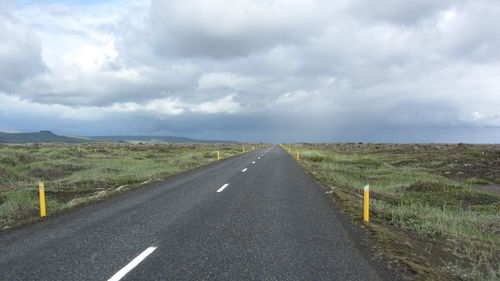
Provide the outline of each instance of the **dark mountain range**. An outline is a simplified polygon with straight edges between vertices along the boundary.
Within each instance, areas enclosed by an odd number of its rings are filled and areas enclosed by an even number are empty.
[[[36,133],[8,133],[0,132],[0,143],[37,143],[35,142],[42,143],[57,142],[70,143],[78,143],[95,142],[94,140],[83,137],[79,137],[61,136],[55,134],[49,131],[41,131]]]
[[[50,131],[45,130],[35,133],[10,133],[0,132],[0,143],[48,143],[52,142],[73,143],[105,142],[137,142],[160,143],[193,143],[208,142],[212,143],[221,142],[232,142],[230,141],[204,140],[197,140],[183,137],[167,136],[93,136],[89,137],[81,136],[62,136],[54,134]]]

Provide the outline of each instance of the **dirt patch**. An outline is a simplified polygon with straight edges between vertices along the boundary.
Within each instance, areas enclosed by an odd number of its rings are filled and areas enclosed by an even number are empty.
[[[486,185],[475,185],[475,187],[481,190],[492,193],[499,195],[500,195],[500,184],[490,184]]]
[[[373,219],[373,222],[365,226],[371,230],[376,239],[380,244],[376,248],[384,254],[392,259],[402,261],[414,273],[418,273],[418,275],[414,276],[413,280],[455,280],[454,277],[449,276],[441,270],[436,270],[436,265],[446,266],[442,260],[453,260],[455,256],[447,249],[450,243],[444,239],[429,240],[413,232],[401,230],[393,226],[389,225],[378,219]]]
[[[62,178],[71,174],[74,172],[79,171],[87,169],[83,166],[71,164],[62,164],[60,165],[53,165],[45,167],[30,167],[29,173],[35,177],[45,180],[53,180],[57,179]]]
[[[120,170],[119,169],[111,168],[104,168],[101,170],[105,173],[118,173]]]
[[[83,197],[87,197],[95,193],[97,189],[70,189],[66,190],[46,190],[46,197],[55,199],[60,202],[65,203],[66,203],[74,199]]]

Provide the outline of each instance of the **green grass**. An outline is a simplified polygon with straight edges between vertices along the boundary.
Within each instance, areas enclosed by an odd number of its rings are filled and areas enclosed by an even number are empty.
[[[500,275],[498,257],[500,253],[500,197],[494,194],[481,191],[471,186],[475,184],[488,182],[477,178],[473,178],[462,182],[443,176],[440,172],[455,171],[456,167],[464,167],[459,160],[470,162],[471,158],[477,160],[486,155],[483,151],[460,152],[449,148],[443,149],[424,147],[414,151],[403,145],[366,145],[347,144],[327,145],[304,145],[292,146],[294,152],[300,151],[302,165],[307,169],[326,186],[331,188],[344,209],[351,214],[356,221],[360,221],[362,205],[360,196],[365,185],[370,184],[372,202],[371,213],[375,221],[367,225],[374,231],[384,234],[376,236],[384,241],[383,245],[416,272],[418,280],[493,280]],[[401,244],[411,244],[413,253],[402,252],[394,246],[398,237],[395,228],[408,233],[406,237],[416,234],[421,238],[414,240],[407,238]],[[491,171],[479,171],[489,174],[498,172],[490,160],[484,160],[489,162]],[[425,252],[418,248],[426,248]]]
[[[465,181],[465,182],[469,184],[490,184],[490,182],[488,180],[475,178],[472,178]]]
[[[12,225],[27,218],[39,216],[39,206],[38,195],[36,192],[23,190],[24,191],[17,191],[4,193],[2,197],[2,203],[0,206],[0,223],[4,225]],[[50,198],[47,197],[46,206],[50,213],[63,207],[63,204]]]
[[[476,157],[480,157],[484,155],[485,155],[485,153],[481,151],[476,151],[472,150],[474,151],[469,151],[465,153],[469,155],[469,156]]]
[[[126,187],[132,187],[158,179],[164,179],[172,175],[216,161],[219,150],[222,159],[242,152],[243,144],[193,144],[189,143],[175,144],[131,144],[109,143],[91,143],[89,144],[50,144],[0,145],[0,230],[38,216],[38,203],[36,186],[40,180],[45,183],[48,203],[47,210],[49,214],[92,200],[98,200]],[[246,144],[247,151],[251,144]]]

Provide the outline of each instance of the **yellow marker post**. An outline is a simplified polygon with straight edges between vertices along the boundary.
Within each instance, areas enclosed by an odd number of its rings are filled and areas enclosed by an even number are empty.
[[[369,220],[369,185],[366,185],[364,188],[364,221],[368,222]]]
[[[40,216],[42,217],[46,216],[46,211],[45,194],[44,183],[40,182],[39,185],[39,192],[40,210]]]
[[[252,146],[252,150],[256,149],[254,148],[256,147]]]
[[[217,151],[217,160],[220,160],[220,153],[221,152]]]
[[[242,151],[244,154],[245,150],[245,147],[243,147]]]
[[[296,159],[297,161],[300,160],[300,156],[299,152],[296,152]]]

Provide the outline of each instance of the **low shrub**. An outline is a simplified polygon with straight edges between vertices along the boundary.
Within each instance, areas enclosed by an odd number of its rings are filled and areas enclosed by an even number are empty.
[[[4,194],[4,198],[3,202],[0,206],[0,228],[3,228],[3,226],[8,225],[21,220],[37,215],[39,211],[38,200],[33,192],[19,191],[7,192],[9,193]]]

